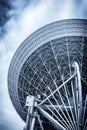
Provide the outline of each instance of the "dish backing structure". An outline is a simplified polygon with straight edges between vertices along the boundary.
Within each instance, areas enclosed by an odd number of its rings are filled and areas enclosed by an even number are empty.
[[[32,34],[20,45],[15,54],[12,60],[9,68],[8,77],[8,87],[10,96],[13,104],[18,113],[21,117],[26,123],[25,130],[49,130],[47,129],[54,130],[86,130],[87,120],[86,116],[87,112],[87,20],[77,19],[66,19],[68,20],[57,21],[47,25],[41,28]]]

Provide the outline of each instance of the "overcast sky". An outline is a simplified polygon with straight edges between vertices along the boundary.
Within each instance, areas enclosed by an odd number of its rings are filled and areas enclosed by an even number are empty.
[[[14,54],[14,53],[23,40],[29,35],[37,29],[45,25],[54,21],[71,18],[87,18],[87,0],[12,0],[0,0],[0,130],[22,130],[24,125],[26,125],[24,123],[18,115],[15,110],[11,103],[8,92],[7,82],[7,78],[8,68],[11,60]]]

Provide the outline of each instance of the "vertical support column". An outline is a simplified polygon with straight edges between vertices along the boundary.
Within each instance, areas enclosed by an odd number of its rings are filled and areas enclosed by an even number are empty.
[[[34,112],[35,100],[34,96],[27,96],[26,101],[26,107],[28,107],[28,109],[26,121],[26,126],[25,130],[34,130],[35,118],[35,114],[37,113]]]
[[[31,122],[30,129],[28,130],[34,130],[35,121],[36,117],[36,112],[34,112],[33,115]]]
[[[76,99],[78,107],[78,109],[77,107],[78,111],[78,120],[80,128],[81,130],[82,120],[82,90],[81,81],[81,77],[78,63],[76,62],[74,62],[73,66],[76,73],[76,77],[77,75],[76,80],[77,84],[76,85],[76,95],[77,101]]]
[[[40,125],[41,130],[44,130],[42,123],[40,119],[40,115],[38,115],[37,118]]]

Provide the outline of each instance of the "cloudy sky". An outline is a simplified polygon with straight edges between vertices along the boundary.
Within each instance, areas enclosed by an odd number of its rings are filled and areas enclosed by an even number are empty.
[[[37,29],[51,22],[63,19],[74,18],[87,18],[87,0],[12,0],[0,0],[0,130],[22,130],[25,124],[24,123],[18,115],[15,110],[11,103],[8,92],[7,83],[7,78],[8,68],[11,60],[16,50],[23,40],[29,35]]]

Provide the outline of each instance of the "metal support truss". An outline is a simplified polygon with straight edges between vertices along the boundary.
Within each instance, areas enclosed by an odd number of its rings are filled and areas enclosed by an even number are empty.
[[[76,73],[75,73],[61,85],[55,90],[46,98],[37,106],[41,106],[44,102],[45,104],[45,100],[46,101],[53,95],[60,89],[67,83],[75,77]]]
[[[67,130],[58,122],[51,116],[45,111],[41,108],[40,107],[38,108],[43,115],[44,116],[53,124],[54,124],[55,127],[60,130]]]
[[[28,107],[27,117],[26,122],[26,126],[25,130],[34,130],[35,120],[36,116],[36,112],[34,110],[35,105],[36,105],[34,96],[28,96],[26,99],[26,107]]]
[[[73,65],[74,69],[74,70],[76,74],[75,79],[76,83],[75,81],[76,85],[75,83],[76,90],[76,94],[75,92],[76,96],[76,103],[78,108],[77,113],[78,111],[78,122],[81,127],[82,123],[82,120],[83,110],[82,106],[83,108],[82,103],[82,90],[81,81],[81,77],[78,63],[76,62],[75,61]],[[81,129],[80,127],[79,129]]]
[[[82,119],[83,115],[84,117],[83,107],[82,94],[81,77],[78,63],[76,62],[74,62],[72,66],[74,69],[73,74],[65,81],[53,91],[49,91],[52,92],[47,96],[45,97],[43,101],[42,102],[40,98],[39,103],[35,96],[30,104],[34,104],[33,105],[29,105],[29,102],[27,106],[28,106],[28,110],[26,124],[26,130],[34,130],[35,120],[36,118],[40,126],[41,130],[44,130],[43,124],[38,113],[39,113],[47,119],[54,125],[55,129],[60,130],[81,130],[81,126],[83,122]],[[64,99],[60,92],[60,88],[61,90],[64,86],[65,95],[67,100],[67,104],[65,101],[64,103]],[[61,100],[62,104],[60,105],[57,100],[55,96],[55,94],[59,94],[60,98],[59,100]],[[68,93],[69,92],[66,92],[70,89],[72,90],[72,93],[71,98]],[[54,100],[57,103],[55,104],[52,102]],[[68,83],[72,84],[68,86],[68,84]],[[66,88],[67,85],[68,87],[68,90]],[[48,104],[46,103],[48,100]],[[47,111],[48,109],[49,111],[49,112]],[[52,97],[53,99],[52,101]],[[85,106],[86,108],[86,105]]]

